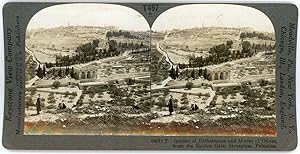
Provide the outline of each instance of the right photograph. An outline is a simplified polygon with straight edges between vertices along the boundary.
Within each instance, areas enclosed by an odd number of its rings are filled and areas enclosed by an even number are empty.
[[[276,129],[275,98],[275,81],[276,39],[273,25],[268,16],[254,8],[244,6],[227,4],[190,4],[171,8],[159,15],[151,27],[151,103],[152,101],[151,112],[157,113],[157,117],[151,120],[152,124],[162,128],[164,132],[157,132],[158,134],[175,135],[208,136],[277,136]]]

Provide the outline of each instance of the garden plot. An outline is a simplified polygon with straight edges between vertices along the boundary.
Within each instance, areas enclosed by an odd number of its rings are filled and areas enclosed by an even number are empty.
[[[202,108],[202,109],[209,105],[215,95],[215,92],[210,88],[206,88],[203,87],[199,88],[195,88],[187,89],[183,88],[179,89],[171,89],[169,90],[171,95],[175,98],[174,99],[180,100],[179,103],[189,107],[193,104],[197,104],[200,109]]]
[[[87,104],[93,102],[106,101],[104,102],[111,101],[112,99],[106,90],[105,92],[104,92],[101,94],[97,93],[95,94],[89,93],[91,94],[84,94],[82,95],[83,99],[82,98],[83,104]]]
[[[217,106],[221,106],[226,104],[227,103],[239,102],[240,104],[240,102],[244,101],[244,100],[243,96],[239,93],[232,93],[234,94],[224,95],[226,94],[221,95],[217,95],[216,104]]]
[[[50,88],[37,88],[35,92],[34,93],[32,90],[31,95],[28,91],[25,95],[29,97],[28,98],[32,97],[30,98],[32,99],[28,100],[27,99],[29,106],[35,105],[37,99],[39,94],[40,94],[41,104],[42,102],[42,107],[47,109],[52,109],[57,108],[59,103],[66,103],[64,104],[68,107],[66,108],[70,108],[76,103],[75,101],[79,90],[78,88],[60,87],[56,89]]]

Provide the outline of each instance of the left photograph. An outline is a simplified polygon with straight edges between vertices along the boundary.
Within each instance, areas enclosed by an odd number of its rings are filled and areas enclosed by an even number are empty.
[[[141,122],[148,118],[150,97],[150,28],[144,17],[136,11],[128,7],[111,4],[63,4],[45,8],[35,14],[28,24],[26,33],[25,48],[25,77],[26,81],[24,131],[24,135],[124,135],[135,134],[134,129]]]

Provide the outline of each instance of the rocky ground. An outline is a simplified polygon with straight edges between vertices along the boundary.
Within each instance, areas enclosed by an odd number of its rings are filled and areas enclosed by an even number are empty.
[[[241,136],[276,136],[276,127],[275,116],[264,112],[262,113],[249,111],[245,110],[241,112],[234,108],[220,109],[207,109],[194,111],[186,110],[177,110],[170,117],[166,107],[159,111],[146,112],[129,107],[121,109],[117,107],[106,108],[102,107],[96,107],[99,109],[79,111],[70,109],[60,110],[44,111],[39,115],[35,115],[35,112],[33,108],[26,113],[32,113],[25,117],[25,122],[24,133],[30,135],[44,134],[67,135],[137,135],[165,135],[169,136],[182,135],[190,135],[201,136],[205,135],[220,136],[228,135]]]

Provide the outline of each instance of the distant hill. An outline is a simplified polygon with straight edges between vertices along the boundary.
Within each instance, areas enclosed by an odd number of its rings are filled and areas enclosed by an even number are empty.
[[[149,32],[129,31],[121,30],[116,27],[112,26],[101,27],[89,26],[59,26],[61,27],[49,28],[43,28],[28,30],[26,33],[26,38],[25,43],[28,49],[32,50],[37,58],[42,62],[55,62],[55,56],[58,55],[74,55],[76,48],[81,45],[89,43],[98,38],[100,42],[107,42],[109,38],[115,40],[118,42],[135,42],[139,41],[140,44],[141,40],[147,45],[146,41],[150,41],[149,36],[150,36]],[[107,34],[112,32],[117,36],[111,35],[108,39]]]
[[[227,43],[225,42],[231,40],[234,42],[239,42],[240,38],[240,34],[244,32],[251,32],[255,31],[251,28],[247,27],[236,28],[218,27],[204,27],[200,28],[196,27],[196,28],[185,29],[181,30],[176,30],[169,31],[169,33],[167,36],[165,42],[164,40],[164,45],[171,47],[174,47],[178,49],[197,52],[208,51],[212,46],[217,45],[224,43]],[[266,35],[272,37],[272,33],[263,33]],[[274,39],[275,41],[275,36]]]
[[[114,27],[105,27],[83,26],[70,26],[66,27],[60,26],[62,27],[51,28],[47,29],[43,29],[43,28],[31,30],[26,33],[26,46],[30,48],[37,48],[39,49],[50,48],[53,50],[75,50],[80,44],[84,44],[90,42],[95,39],[104,38],[105,38],[106,32],[109,31],[117,29]]]
[[[176,29],[168,31],[164,38],[160,43],[160,47],[167,52],[172,61],[176,63],[188,63],[188,57],[193,55],[197,57],[203,56],[205,57],[210,55],[209,51],[213,46],[217,46],[222,44],[226,44],[227,41],[232,41],[232,47],[238,50],[242,50],[242,41],[249,41],[251,45],[254,44],[259,44],[274,45],[275,39],[274,33],[270,33],[260,32],[259,33],[263,33],[263,36],[267,36],[273,39],[261,39],[257,37],[248,38],[248,37],[241,39],[240,37],[241,33],[253,33],[254,29],[246,27],[238,28],[216,27],[205,27],[199,28],[195,28],[185,29],[180,30]],[[255,36],[253,35],[246,35],[249,36]],[[255,33],[258,33],[257,30]]]

